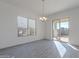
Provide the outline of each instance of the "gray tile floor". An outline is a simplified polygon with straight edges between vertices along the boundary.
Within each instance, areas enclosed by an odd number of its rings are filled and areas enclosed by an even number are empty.
[[[0,50],[0,54],[3,54],[3,55],[9,55],[16,58],[61,58],[61,54],[63,54],[64,53],[64,55],[62,56],[63,58],[78,58],[79,57],[79,51],[78,50],[76,50],[70,47],[67,43],[61,43],[61,42],[58,43],[59,46],[56,46],[56,44],[54,43],[54,41],[51,40],[40,40],[40,41],[35,41],[36,42],[26,43],[26,44],[22,44],[23,45],[15,46],[15,47],[10,47],[10,48],[2,49]],[[61,46],[63,46],[62,48]],[[65,50],[65,53],[64,53]],[[60,45],[60,44],[62,44]],[[58,47],[60,47],[58,48]],[[59,51],[61,51],[59,52]],[[59,50],[58,50],[59,49]]]

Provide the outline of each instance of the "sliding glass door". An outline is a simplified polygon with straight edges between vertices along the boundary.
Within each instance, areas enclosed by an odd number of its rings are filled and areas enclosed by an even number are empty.
[[[61,19],[60,22],[60,30],[59,28],[60,34],[60,40],[65,42],[69,42],[69,19]]]
[[[60,21],[57,20],[53,21],[53,37],[54,35],[53,39],[55,40],[59,40],[59,31],[58,33],[59,26],[59,22]]]
[[[69,42],[69,19],[67,17],[66,19],[62,19],[56,20],[53,21],[53,39],[56,40],[62,41],[65,42]]]

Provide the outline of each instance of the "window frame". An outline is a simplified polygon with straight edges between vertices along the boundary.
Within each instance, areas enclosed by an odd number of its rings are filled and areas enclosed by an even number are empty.
[[[27,18],[22,16],[17,16],[17,21],[18,19],[18,17],[22,17],[27,19],[27,27],[26,36],[23,36],[23,33],[22,36],[19,36],[19,32],[18,21],[17,22],[17,26],[18,30],[17,28],[18,32],[18,37],[24,37],[31,36],[35,36],[36,34],[36,20],[31,18]],[[34,31],[33,35],[29,35],[29,33],[28,35],[30,27],[29,26],[29,20],[34,20]]]

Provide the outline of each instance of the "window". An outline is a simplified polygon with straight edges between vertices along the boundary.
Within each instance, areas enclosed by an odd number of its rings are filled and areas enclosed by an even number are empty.
[[[67,21],[62,22],[60,24],[62,29],[63,28],[67,28],[68,30],[69,26],[69,22]]]
[[[30,19],[18,16],[17,18],[18,28],[18,37],[30,36],[33,35],[31,36],[35,35],[35,20]]]
[[[29,31],[30,29],[29,33],[30,31],[29,35],[35,35],[35,21],[31,19],[29,19]]]

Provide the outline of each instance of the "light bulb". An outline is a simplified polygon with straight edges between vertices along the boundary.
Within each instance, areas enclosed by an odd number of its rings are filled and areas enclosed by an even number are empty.
[[[41,20],[43,21],[43,18],[41,16],[40,19]]]
[[[48,19],[45,17],[40,17],[41,22],[42,21],[46,21]]]
[[[45,19],[45,17],[42,18]]]
[[[45,17],[42,18],[46,21],[48,19]]]
[[[42,19],[40,16],[40,21]]]

